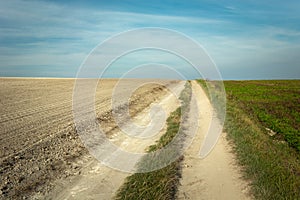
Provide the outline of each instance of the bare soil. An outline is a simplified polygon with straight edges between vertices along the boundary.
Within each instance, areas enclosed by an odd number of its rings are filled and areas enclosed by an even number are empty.
[[[41,198],[51,190],[55,181],[79,174],[82,167],[91,160],[87,150],[82,143],[78,136],[73,122],[72,103],[72,98],[74,83],[75,79],[12,79],[6,78],[0,80],[0,103],[1,107],[0,118],[0,149],[0,199],[14,199]],[[118,80],[108,80],[100,81],[97,88],[95,106],[98,120],[111,135],[118,130],[112,118],[111,109],[111,97],[112,91]],[[161,98],[167,92],[165,88],[156,84],[147,84],[135,92],[130,99],[130,112],[133,116],[146,108],[153,102]],[[120,105],[127,103],[128,99],[122,98],[130,88],[143,83],[143,80],[129,80],[123,85],[124,89],[117,94]],[[161,83],[174,84],[174,81],[162,81],[156,80],[152,82]]]

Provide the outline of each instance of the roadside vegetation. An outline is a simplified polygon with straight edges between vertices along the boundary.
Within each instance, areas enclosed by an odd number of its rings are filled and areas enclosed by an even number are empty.
[[[181,106],[171,113],[167,120],[167,128],[166,132],[159,140],[156,144],[150,146],[147,150],[148,153],[152,152],[156,152],[157,150],[161,149],[175,140],[174,144],[176,148],[171,148],[174,150],[166,153],[160,154],[154,154],[155,160],[158,158],[160,163],[169,163],[170,155],[171,154],[175,156],[179,158],[173,162],[165,167],[157,170],[145,173],[136,173],[126,178],[125,182],[119,189],[115,197],[117,199],[128,199],[132,200],[147,199],[174,199],[176,196],[177,189],[181,175],[181,161],[183,160],[183,156],[181,154],[181,145],[183,142],[181,137],[176,141],[175,137],[180,130],[180,125],[185,119],[189,109],[189,104],[191,96],[191,86],[189,82],[187,82],[184,89],[181,93],[180,98],[182,103]],[[156,164],[152,162],[152,158],[148,156],[144,156],[138,164],[138,168],[142,169],[151,165]]]
[[[245,110],[248,113],[254,117],[266,128],[271,132],[272,138],[279,141],[283,140],[298,151],[300,151],[300,81],[245,81],[241,82],[233,81],[225,82],[229,100],[238,100],[239,106]]]
[[[244,172],[245,178],[251,181],[252,191],[256,199],[300,199],[300,132],[299,128],[300,116],[300,81],[273,81],[224,81],[227,95],[227,109],[225,127],[229,140],[233,142],[236,154]],[[207,92],[205,81],[199,81],[199,82]]]

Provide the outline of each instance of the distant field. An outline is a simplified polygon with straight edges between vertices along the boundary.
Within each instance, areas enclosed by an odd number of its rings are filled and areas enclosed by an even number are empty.
[[[258,119],[265,127],[269,129],[270,133],[275,140],[286,140],[290,146],[300,151],[300,80],[291,81],[287,80],[277,81],[279,80],[271,80],[269,81],[225,81],[225,85],[229,102],[230,100],[238,100],[238,106],[249,114]]]

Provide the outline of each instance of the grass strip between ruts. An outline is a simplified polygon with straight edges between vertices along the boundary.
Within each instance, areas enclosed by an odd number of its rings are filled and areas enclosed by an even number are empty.
[[[177,152],[169,152],[179,155],[177,159],[163,168],[154,171],[143,173],[136,173],[126,178],[125,182],[119,189],[116,194],[115,199],[128,199],[132,200],[149,199],[175,199],[178,185],[181,175],[181,162],[184,156],[180,155],[181,151],[179,147]],[[184,121],[184,113],[187,113],[189,109],[189,105],[191,97],[191,87],[190,82],[187,82],[184,89],[180,94],[181,106],[171,113],[167,120],[167,128],[166,132],[159,140],[155,145],[151,145],[146,152],[154,152],[164,147],[169,144],[180,130],[180,125],[181,121]],[[152,164],[146,156],[145,159],[141,159],[138,164],[139,167]],[[164,161],[164,156],[158,158]]]

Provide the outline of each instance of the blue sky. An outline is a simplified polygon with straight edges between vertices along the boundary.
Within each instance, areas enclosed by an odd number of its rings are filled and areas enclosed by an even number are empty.
[[[204,47],[215,63],[224,79],[300,79],[300,0],[281,1],[277,0],[194,0],[169,0],[165,1],[157,0],[150,1],[132,0],[90,1],[68,0],[40,1],[0,0],[0,76],[32,76],[55,77],[75,77],[79,67],[93,48],[106,39],[114,35],[127,30],[146,27],[160,27],[179,31],[195,40]],[[120,71],[126,62],[126,69],[137,66],[133,56],[129,56],[132,63],[120,60],[111,70]],[[151,53],[147,56],[156,56]],[[170,55],[165,57],[170,60]],[[154,67],[156,73],[158,68]]]

